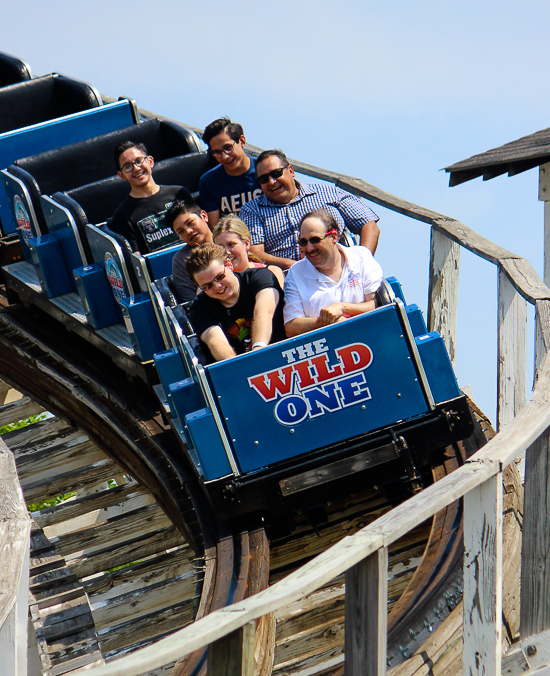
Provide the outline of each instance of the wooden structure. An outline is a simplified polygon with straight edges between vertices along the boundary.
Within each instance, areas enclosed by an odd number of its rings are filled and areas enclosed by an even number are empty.
[[[524,524],[524,562],[522,575],[530,578],[522,587],[522,639],[550,628],[544,571],[547,549],[544,545],[549,525],[545,499],[549,454],[547,430],[550,426],[550,290],[543,284],[527,261],[484,239],[459,222],[396,198],[356,178],[340,175],[297,162],[291,162],[298,172],[336,183],[339,187],[432,226],[428,314],[430,330],[440,330],[452,357],[455,352],[459,255],[462,246],[497,266],[499,283],[499,362],[498,417],[501,431],[491,442],[459,468],[413,498],[342,541],[270,587],[231,606],[219,609],[161,640],[125,656],[80,672],[96,676],[168,673],[174,661],[210,645],[208,671],[211,676],[270,672],[255,665],[255,634],[281,610],[326,587],[339,576],[345,575],[346,676],[386,673],[388,548],[399,538],[456,501],[464,497],[465,523],[465,553],[463,600],[464,671],[473,674],[500,674],[502,659],[502,581],[503,471],[527,448],[526,488],[529,497]],[[526,358],[520,350],[526,339],[525,303],[536,305],[536,385],[530,404],[525,403]],[[510,669],[525,670],[529,650],[521,652]],[[418,657],[414,673],[428,673],[430,658]]]
[[[405,533],[446,506],[463,497],[465,513],[465,548],[463,604],[464,674],[500,674],[502,661],[502,557],[503,471],[519,455],[527,451],[526,492],[522,579],[529,574],[532,584],[522,587],[521,618],[522,635],[548,630],[550,595],[546,594],[546,540],[549,527],[545,496],[549,457],[548,430],[550,426],[550,292],[527,261],[486,240],[458,221],[396,198],[360,180],[291,161],[297,172],[335,182],[339,187],[432,226],[430,266],[429,328],[443,333],[450,353],[454,355],[460,246],[497,265],[499,284],[499,365],[498,416],[500,425],[507,422],[497,436],[460,468],[352,536],[346,538],[272,587],[231,607],[221,609],[148,648],[93,670],[94,676],[139,675],[208,645],[213,658],[209,663],[209,675],[253,674],[254,623],[287,605],[311,594],[338,576],[346,574],[346,676],[386,673],[387,601],[387,548]],[[526,364],[520,346],[525,344],[526,325],[523,321],[526,302],[536,307],[536,384],[530,403],[525,405],[524,389]],[[525,670],[527,656],[523,652],[521,669]],[[536,607],[534,620],[526,619]]]

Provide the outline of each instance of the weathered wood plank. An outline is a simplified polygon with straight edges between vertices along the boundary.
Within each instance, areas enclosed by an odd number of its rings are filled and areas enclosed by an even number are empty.
[[[54,477],[50,477],[36,481],[22,482],[22,486],[26,502],[31,503],[40,502],[54,496],[60,495],[82,487],[95,485],[113,477],[120,473],[118,466],[109,459],[105,459],[90,465],[67,472],[59,473]]]
[[[106,545],[114,545],[134,538],[137,534],[141,535],[153,532],[171,525],[171,523],[159,506],[155,503],[98,522],[88,527],[59,536],[50,538],[52,544],[61,555],[68,556],[67,560],[83,554],[90,556],[97,550]]]
[[[13,402],[4,404],[0,406],[0,427],[29,418],[29,417],[38,415],[44,412],[44,408],[37,404],[27,397],[23,397],[23,398]]]
[[[463,626],[464,648],[464,673],[472,675],[500,674],[502,649],[502,527],[503,523],[502,508],[502,475],[499,473],[480,486],[473,489],[464,497],[464,599]]]
[[[108,658],[113,656],[113,654],[128,645],[143,641],[147,641],[178,629],[187,625],[194,619],[194,601],[186,601],[175,605],[161,611],[100,630],[98,634],[104,655]],[[140,670],[140,674],[148,668],[145,664]],[[110,664],[116,664],[115,660]]]
[[[388,550],[384,547],[351,568],[346,573],[345,622],[346,629],[345,638],[345,666],[346,676],[384,676],[386,668],[387,623],[387,578]]]
[[[78,440],[70,439],[58,439],[56,443],[49,444],[41,449],[27,450],[23,453],[19,453],[16,457],[18,472],[22,483],[27,483],[31,480],[37,480],[57,475],[61,471],[65,472],[95,463],[108,457],[99,448],[85,437]]]
[[[14,457],[0,439],[0,591],[0,656],[4,673],[8,676],[22,676],[26,673],[27,645],[27,611],[29,552],[29,539],[31,523],[27,513],[17,476]]]
[[[70,429],[68,425],[59,418],[55,417],[51,417],[43,421],[40,421],[6,434],[2,436],[3,441],[17,458],[18,450],[24,447],[42,444],[50,440],[56,439],[63,430]]]
[[[133,512],[138,513],[140,509],[151,506],[155,504],[154,498],[147,490],[143,490],[135,492],[127,492],[123,497],[123,499],[113,504],[96,509],[92,509],[96,505],[92,500],[87,504],[91,509],[86,513],[45,528],[44,531],[48,538],[60,537],[85,530],[91,528],[98,528],[109,522],[113,519]],[[84,499],[98,495],[102,496],[106,491],[101,491],[85,497]]]
[[[522,638],[550,629],[550,506],[548,502],[550,483],[550,451],[549,434],[547,430],[528,450],[526,456],[525,488],[521,580],[520,630]]]
[[[533,388],[538,382],[543,362],[550,351],[550,301],[543,300],[536,302],[535,309],[535,374]]]
[[[430,272],[428,298],[428,331],[437,331],[441,334],[452,362],[454,362],[456,350],[456,336],[459,280],[460,246],[445,235],[432,228],[431,234],[430,257]]]
[[[117,543],[96,551],[90,556],[83,554],[73,558],[67,558],[70,567],[80,579],[113,567],[139,560],[177,546],[183,544],[183,538],[177,529],[173,525],[169,527],[136,537],[121,543]]]
[[[96,625],[99,629],[140,617],[184,601],[193,600],[195,596],[195,587],[196,581],[193,571],[188,571],[174,578],[153,584],[143,586],[115,597],[104,599],[97,597],[92,600],[91,605]]]
[[[498,377],[497,386],[498,400],[497,415],[499,429],[508,423],[524,408],[526,401],[526,373],[527,313],[526,302],[520,297],[506,273],[500,270],[498,280]]]
[[[243,627],[209,646],[208,655],[207,676],[253,676],[254,667],[255,623],[248,623]]]
[[[34,521],[42,528],[47,528],[60,523],[68,522],[81,516],[100,510],[107,510],[111,507],[121,505],[129,500],[148,493],[145,487],[133,483],[128,485],[118,486],[89,495],[73,499],[45,509],[37,511],[32,514]]]
[[[146,585],[168,580],[188,572],[198,573],[195,567],[194,553],[186,544],[176,550],[160,554],[140,563],[135,564],[98,577],[83,581],[83,585],[92,602],[99,602],[140,588]]]

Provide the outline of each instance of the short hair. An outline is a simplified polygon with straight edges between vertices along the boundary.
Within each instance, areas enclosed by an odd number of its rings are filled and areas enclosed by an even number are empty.
[[[285,168],[291,165],[290,164],[286,156],[282,150],[278,149],[264,150],[256,159],[256,171],[259,164],[263,161],[269,157],[277,157]]]
[[[202,138],[208,146],[213,137],[225,132],[233,141],[237,142],[244,133],[241,125],[237,123],[232,122],[228,116],[216,119],[205,127]]]
[[[305,220],[311,217],[319,219],[323,224],[326,229],[325,232],[335,229],[339,232],[338,224],[334,216],[325,210],[323,209],[317,209],[305,214],[302,218],[300,222],[300,230]]]
[[[201,208],[193,202],[186,202],[182,200],[176,200],[170,207],[166,213],[165,218],[165,225],[173,229],[175,220],[180,214],[192,213],[201,217]]]
[[[228,255],[224,247],[210,242],[196,246],[192,251],[185,264],[185,269],[188,276],[195,282],[194,274],[206,269],[216,260],[218,260],[223,263],[228,259]]]
[[[148,152],[145,145],[142,143],[136,142],[129,140],[125,140],[127,141],[123,141],[117,145],[114,151],[114,160],[117,171],[121,170],[119,163],[120,156],[126,151],[132,148],[136,148],[144,152],[146,156],[148,156]]]

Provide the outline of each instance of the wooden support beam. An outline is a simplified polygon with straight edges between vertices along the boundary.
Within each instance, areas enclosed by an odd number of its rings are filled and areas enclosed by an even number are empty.
[[[550,301],[544,300],[537,300],[535,306],[535,374],[533,388],[539,379],[543,362],[550,349]]]
[[[387,646],[387,619],[388,551],[384,546],[348,570],[345,577],[345,676],[383,676],[386,672]]]
[[[432,228],[431,235],[429,292],[428,311],[428,331],[437,331],[441,334],[452,362],[454,362],[455,354],[458,296],[458,285],[460,254],[460,245],[454,242],[444,234]]]
[[[522,638],[550,629],[550,506],[548,499],[550,484],[550,435],[548,430],[527,449],[526,458],[521,576],[520,631]]]
[[[539,167],[539,200],[544,202],[544,281],[547,286],[550,286],[550,162]]]
[[[503,521],[503,494],[502,475],[500,472],[464,495],[464,578],[463,635],[464,639],[463,672],[465,676],[500,676],[502,651],[502,543]]]
[[[527,304],[517,291],[504,271],[499,268],[498,287],[498,375],[497,390],[498,394],[497,417],[499,430],[513,419],[524,407],[526,403],[526,369],[527,365],[526,354],[527,332]]]
[[[255,623],[252,622],[214,642],[209,646],[208,655],[207,676],[253,676],[254,670]]]

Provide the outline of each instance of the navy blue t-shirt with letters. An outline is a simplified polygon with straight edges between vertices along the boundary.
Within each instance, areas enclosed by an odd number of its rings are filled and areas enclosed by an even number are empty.
[[[251,158],[250,167],[246,172],[237,176],[229,176],[221,164],[210,170],[201,177],[199,187],[199,195],[202,208],[207,212],[219,210],[220,217],[232,213],[238,214],[242,205],[262,194],[255,170],[255,160]]]

